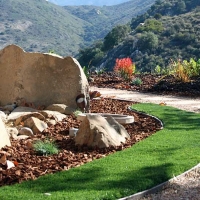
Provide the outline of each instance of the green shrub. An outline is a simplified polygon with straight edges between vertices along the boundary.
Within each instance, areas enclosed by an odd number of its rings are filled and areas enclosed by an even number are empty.
[[[140,24],[136,29],[137,32],[153,32],[155,33],[162,32],[164,28],[163,29],[163,25],[162,22],[159,21],[155,19],[148,19],[148,21],[147,19],[143,25]]]
[[[96,67],[95,72],[98,76],[102,74],[106,71],[106,68],[97,68]]]
[[[161,68],[158,64],[155,68],[155,73],[157,74],[161,74]]]
[[[84,66],[83,69],[83,71],[87,79],[90,77],[89,67]]]
[[[33,145],[33,148],[39,156],[40,155],[49,155],[56,154],[58,153],[58,149],[56,145],[57,144],[53,144],[55,143],[49,140],[42,141],[38,140],[40,141],[36,141]]]
[[[140,78],[136,78],[132,80],[132,84],[138,86],[142,85],[143,82],[142,81]]]
[[[73,112],[74,116],[77,117],[79,113],[80,114],[83,113],[79,110],[77,110]]]
[[[173,75],[178,79],[184,82],[188,82],[192,76],[196,76],[200,75],[200,60],[199,60],[196,62],[192,57],[189,62],[186,60],[181,61],[181,60],[174,61],[174,60],[171,61],[170,66],[172,70]]]

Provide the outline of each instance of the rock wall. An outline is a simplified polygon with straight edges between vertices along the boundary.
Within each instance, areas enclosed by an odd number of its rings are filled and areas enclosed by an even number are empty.
[[[63,58],[55,55],[38,53],[31,53],[23,51],[24,50],[15,45],[9,45],[0,51],[0,105],[4,105],[15,102],[15,101],[20,99],[24,99],[28,102],[31,102],[39,106],[43,105],[46,106],[57,103],[62,104],[60,103],[76,108],[76,104],[75,100],[77,95],[84,93],[88,98],[89,94],[89,87],[87,79],[80,65],[77,60],[71,57],[67,57]]]

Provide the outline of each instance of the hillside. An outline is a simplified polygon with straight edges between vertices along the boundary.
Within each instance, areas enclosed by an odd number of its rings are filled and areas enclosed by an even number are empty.
[[[105,43],[105,38],[102,42],[99,51],[96,46],[92,47],[80,52],[79,59],[82,65],[87,65],[85,58],[86,53],[94,51],[94,47],[95,47],[95,53],[101,51],[101,59],[98,60],[98,63],[89,63],[97,67],[102,67],[108,70],[112,70],[115,64],[116,58],[130,57],[136,64],[137,71],[144,72],[154,72],[155,68],[159,66],[161,70],[166,71],[171,60],[195,58],[193,59],[198,60],[200,57],[200,17],[200,2],[193,0],[189,1],[185,0],[158,0],[148,11],[140,16],[133,18],[130,24],[132,30],[130,34],[128,34],[111,48],[104,50]],[[118,37],[111,32],[110,32],[109,38],[116,38]],[[93,55],[94,59],[97,55]]]
[[[108,0],[110,1],[106,0],[80,0],[82,1],[78,0],[49,0],[49,2],[51,2],[57,5],[63,6],[68,5],[93,5],[97,6],[110,5],[114,5],[122,3],[127,1],[129,0]]]
[[[65,6],[68,12],[88,22],[93,25],[87,31],[91,33],[90,37],[91,37],[93,41],[104,37],[112,28],[113,27],[120,24],[125,24],[129,22],[134,17],[142,14],[150,8],[150,6],[156,1],[154,0],[133,0],[123,3],[119,4],[121,5],[107,6],[100,7],[98,6]],[[88,40],[87,37],[86,40]]]
[[[93,41],[103,38],[110,29],[108,28],[113,26],[112,22],[113,18],[111,19],[104,20],[104,17],[97,18],[99,22],[96,24],[87,19],[90,17],[86,15],[85,19],[82,18],[74,13],[72,13],[70,9],[55,5],[47,1],[41,0],[36,0],[32,1],[26,0],[0,0],[0,7],[1,10],[0,17],[1,22],[0,27],[0,50],[9,44],[15,44],[20,46],[26,50],[24,51],[35,52],[47,52],[51,50],[60,55],[65,56],[71,55],[74,56],[78,53],[78,50],[92,44]],[[134,15],[129,14],[129,21],[134,16],[135,16],[142,11],[133,12],[135,8],[132,11],[128,10],[121,13],[115,13],[114,17],[118,16],[118,23],[122,23],[126,21],[120,20],[128,12]],[[107,12],[114,8],[106,6]],[[101,29],[105,29],[105,31],[101,31],[99,27],[101,23]],[[79,12],[83,12],[82,7],[81,7]]]
[[[85,27],[91,25],[86,22],[74,16],[69,13],[63,8],[47,2],[43,0],[36,0],[32,1],[26,0],[1,0],[0,7],[1,12],[0,15],[1,24],[0,41],[0,48],[2,48],[9,44],[13,43],[18,45],[22,47],[27,51],[32,51],[47,52],[52,49],[60,54],[73,55],[81,45],[84,46],[84,42],[82,38],[85,33]]]

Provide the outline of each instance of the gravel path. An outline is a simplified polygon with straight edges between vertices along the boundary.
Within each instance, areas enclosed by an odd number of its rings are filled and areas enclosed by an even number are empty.
[[[156,193],[149,194],[142,198],[139,199],[142,200],[199,200],[200,198],[200,164],[193,169],[188,172],[181,175],[170,180],[167,185],[158,192]]]
[[[122,99],[129,100],[137,102],[146,103],[153,103],[158,104],[162,102],[169,106],[172,106],[183,110],[200,113],[200,98],[193,98],[193,99],[185,97],[180,97],[168,95],[162,95],[147,93],[143,93],[131,91],[121,90],[108,88],[104,88],[90,87],[91,91],[99,91],[102,95],[104,97],[110,97],[118,99]]]
[[[151,192],[144,197],[144,193],[136,194],[132,196],[123,198],[123,200],[134,200],[138,199],[143,200],[200,200],[200,164],[190,170],[172,179],[161,189],[156,192],[150,190],[146,193]],[[154,103],[158,104],[161,103],[165,103],[166,105],[175,107],[184,110],[193,112],[200,113],[200,98],[191,99],[191,98],[180,97],[163,95],[159,95],[146,93],[142,93],[129,91],[112,89],[104,88],[91,87],[92,91],[96,90],[100,92],[103,97],[110,97],[118,99],[131,100],[136,102],[147,103]]]

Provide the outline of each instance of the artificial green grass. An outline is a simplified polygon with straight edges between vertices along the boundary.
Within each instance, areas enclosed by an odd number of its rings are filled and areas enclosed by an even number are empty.
[[[15,199],[26,200],[38,200],[45,199],[62,200],[66,199],[75,200],[88,200],[93,199],[97,200],[104,199],[116,199],[145,190],[163,182],[189,169],[199,163],[200,159],[200,114],[182,111],[171,107],[152,104],[134,104],[133,108],[153,115],[162,120],[164,124],[164,128],[148,138],[136,144],[130,148],[116,153],[95,161],[86,164],[80,167],[74,168],[67,171],[41,177],[34,181],[29,181],[13,185],[0,188],[0,199],[5,200],[11,200]],[[50,193],[50,196],[45,195],[44,193]]]

